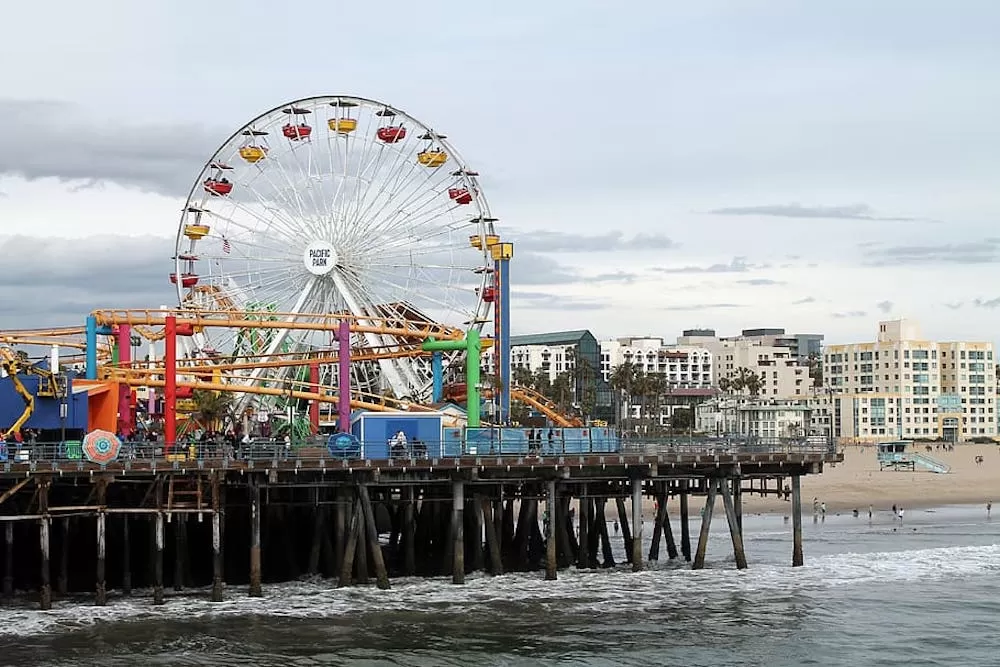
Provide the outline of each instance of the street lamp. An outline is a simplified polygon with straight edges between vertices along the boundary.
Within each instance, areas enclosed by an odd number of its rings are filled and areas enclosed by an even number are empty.
[[[59,410],[61,430],[60,447],[65,450],[66,436],[66,422],[68,411],[67,399],[68,397],[68,384],[69,378],[67,373],[63,373],[61,378],[60,389],[60,405]]]

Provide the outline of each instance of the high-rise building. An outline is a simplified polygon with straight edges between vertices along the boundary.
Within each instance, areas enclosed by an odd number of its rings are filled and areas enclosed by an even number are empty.
[[[917,323],[909,319],[881,321],[875,341],[828,346],[823,355],[824,389],[814,398],[813,427],[827,424],[836,439],[883,440],[922,438],[943,438],[951,441],[997,435],[996,384],[993,343],[972,341],[943,342],[924,339]]]

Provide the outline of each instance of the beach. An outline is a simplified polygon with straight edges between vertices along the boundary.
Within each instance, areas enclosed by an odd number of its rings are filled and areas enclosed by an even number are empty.
[[[843,463],[825,466],[822,475],[805,475],[802,479],[803,514],[811,514],[813,498],[826,505],[828,513],[856,510],[865,514],[871,504],[876,511],[889,509],[893,504],[906,508],[920,508],[961,504],[982,505],[984,513],[987,501],[1000,501],[1000,447],[993,444],[957,444],[952,452],[937,448],[927,453],[923,445],[918,445],[916,451],[950,465],[951,472],[942,474],[919,470],[912,472],[885,470],[880,472],[875,445],[862,446],[850,445],[842,448],[844,455]],[[790,512],[790,503],[772,496],[764,497],[744,493],[743,500],[744,512],[761,513]],[[977,456],[984,457],[981,465],[975,462]]]

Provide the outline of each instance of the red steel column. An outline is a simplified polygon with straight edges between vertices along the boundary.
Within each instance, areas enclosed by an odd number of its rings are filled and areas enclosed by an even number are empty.
[[[133,433],[132,390],[127,384],[121,382],[118,386],[118,414],[117,429],[120,436],[128,437]],[[127,324],[120,324],[117,328],[117,339],[119,367],[124,369],[131,367],[131,327]]]
[[[165,382],[164,393],[164,430],[165,452],[172,452],[176,438],[176,388],[177,353],[176,346],[176,318],[168,315],[165,319],[165,352],[164,363],[165,373],[164,378]]]

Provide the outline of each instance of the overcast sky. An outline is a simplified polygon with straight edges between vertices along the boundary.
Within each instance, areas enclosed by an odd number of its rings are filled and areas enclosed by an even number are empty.
[[[284,7],[273,2],[52,0],[39,23],[37,7],[24,3],[5,6],[0,61],[5,63],[0,107],[0,329],[77,323],[94,307],[153,307],[173,301],[167,278],[180,209],[204,162],[230,133],[266,109],[309,95],[344,93],[393,103],[447,135],[480,176],[503,235],[515,243],[513,326],[518,333],[587,327],[600,337],[651,334],[673,339],[684,327],[714,327],[723,335],[759,325],[826,334],[828,343],[872,339],[878,319],[899,316],[918,318],[929,338],[995,340],[1000,329],[1000,229],[1000,4],[993,0],[687,1],[611,2],[302,2]]]

